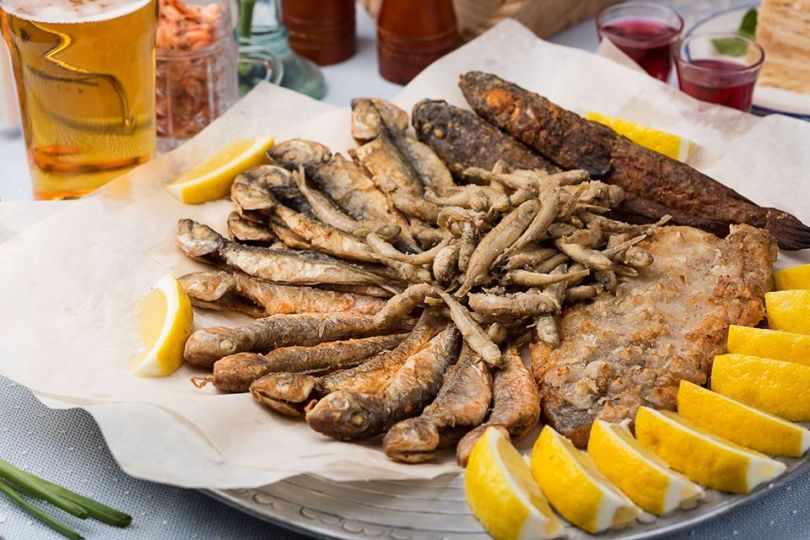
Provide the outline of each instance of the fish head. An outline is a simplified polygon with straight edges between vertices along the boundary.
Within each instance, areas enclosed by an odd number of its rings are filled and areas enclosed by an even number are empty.
[[[240,344],[231,339],[232,330],[224,327],[212,327],[198,330],[189,335],[184,347],[184,360],[190,364],[202,367],[211,367],[221,358],[235,354],[239,351]]]
[[[231,199],[239,212],[243,217],[258,216],[266,216],[278,205],[278,201],[271,191],[259,182],[244,174],[241,174],[236,177],[231,187]]]
[[[377,109],[370,98],[354,98],[351,102],[352,113],[351,122],[351,131],[354,138],[360,141],[368,141],[377,137],[383,130],[382,120]]]
[[[205,301],[212,302],[220,299],[235,289],[236,285],[233,275],[228,272],[222,271],[204,271],[193,273],[183,276],[178,280],[185,291],[194,298]]]
[[[375,138],[381,134],[384,130],[395,136],[401,135],[407,130],[409,123],[408,114],[391,102],[377,98],[356,98],[351,101],[352,111],[352,118],[351,127],[353,137],[364,142]]]
[[[316,403],[306,414],[306,420],[310,427],[314,430],[339,440],[362,440],[381,433],[384,428],[384,414],[375,403],[372,395],[350,393],[341,391],[337,391],[327,395]]]
[[[447,134],[451,118],[451,113],[453,109],[448,103],[442,100],[423,99],[414,105],[412,112],[412,122],[417,133],[420,134],[420,140],[424,140],[422,137],[432,133],[432,138],[443,139]]]
[[[411,454],[419,454],[429,452],[428,459],[432,456],[432,452],[439,446],[440,440],[439,431],[434,421],[424,415],[414,418],[406,419],[394,425],[386,434],[383,440],[383,450],[389,457],[393,457],[399,461],[413,461]]]
[[[266,399],[279,400],[292,403],[303,403],[309,398],[315,386],[316,381],[314,376],[297,373],[288,373],[271,373],[257,380],[250,385],[250,390],[254,397],[258,401],[262,401]]]
[[[216,258],[219,251],[227,244],[227,240],[222,236],[209,227],[201,224],[189,219],[182,219],[178,221],[177,241],[181,249],[187,256],[197,259],[205,259]]]
[[[331,151],[325,146],[317,142],[301,139],[292,139],[273,146],[267,152],[268,157],[276,163],[287,168],[296,168],[303,165],[306,169],[318,167],[329,162],[332,157]]]

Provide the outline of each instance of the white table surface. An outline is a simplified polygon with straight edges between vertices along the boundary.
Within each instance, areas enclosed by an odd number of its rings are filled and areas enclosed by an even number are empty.
[[[128,530],[118,530],[96,524],[65,519],[88,538],[121,539],[296,539],[302,536],[263,522],[222,505],[200,493],[134,479],[121,471],[110,454],[97,427],[90,416],[82,410],[53,411],[42,405],[25,389],[0,377],[0,456],[33,472],[120,507],[135,516],[134,524]],[[754,503],[680,536],[684,538],[720,539],[810,539],[810,514],[806,512],[806,502],[810,497],[810,477],[804,477]],[[349,61],[323,69],[330,89],[324,101],[345,107],[355,95],[370,95],[389,98],[401,89],[377,76],[373,21],[358,8],[358,54]],[[15,201],[31,199],[27,168],[21,137],[0,137],[0,200]],[[61,538],[36,522],[0,497],[0,540]],[[596,34],[592,21],[587,21],[551,39],[557,43],[594,50],[596,46]],[[710,1],[669,0],[669,4],[687,14],[687,24],[713,9],[722,9],[740,0]]]

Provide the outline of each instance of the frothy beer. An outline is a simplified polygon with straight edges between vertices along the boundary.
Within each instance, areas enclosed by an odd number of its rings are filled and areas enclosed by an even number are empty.
[[[0,15],[13,62],[22,114],[22,120],[36,198],[72,198],[86,193],[152,157],[155,149],[154,106],[154,45],[156,26],[156,0],[0,0]]]
[[[10,14],[33,21],[49,23],[71,23],[94,22],[121,17],[138,10],[148,4],[150,0],[1,0],[0,5],[4,11]]]

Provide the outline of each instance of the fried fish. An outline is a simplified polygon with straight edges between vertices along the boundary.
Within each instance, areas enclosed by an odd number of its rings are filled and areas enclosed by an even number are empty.
[[[226,392],[246,392],[253,382],[267,374],[281,372],[313,374],[317,375],[341,369],[353,367],[363,360],[386,350],[394,349],[404,338],[406,334],[393,334],[384,336],[326,342],[311,346],[293,346],[278,348],[264,355],[253,353],[240,353],[222,358],[214,364],[213,375],[213,384],[218,390]]]
[[[383,440],[383,448],[387,456],[396,461],[411,463],[418,463],[428,461],[433,458],[437,449],[452,446],[469,430],[481,424],[488,413],[492,394],[492,377],[486,363],[465,344],[462,348],[458,362],[448,369],[436,399],[426,407],[420,416],[404,420],[394,425],[386,434]]]
[[[306,313],[302,314],[276,315],[258,319],[246,325],[234,328],[222,327],[211,327],[194,331],[185,343],[184,360],[193,365],[210,368],[220,358],[241,352],[254,352],[265,353],[279,347],[286,347],[296,345],[313,345],[324,342],[356,337],[365,337],[391,333],[412,327],[414,321],[406,319],[399,320],[394,327],[382,328],[375,325],[373,316],[348,313]]]
[[[543,417],[549,424],[581,447],[586,445],[592,422],[598,418],[614,423],[633,418],[638,407],[644,405],[660,409],[675,410],[678,383],[684,379],[697,384],[706,383],[714,355],[723,351],[729,324],[756,325],[764,316],[763,296],[771,287],[771,269],[776,256],[776,244],[767,232],[744,225],[732,225],[730,235],[723,240],[695,228],[678,226],[660,228],[652,238],[638,245],[654,255],[651,266],[639,269],[638,277],[619,284],[615,295],[603,293],[591,302],[570,305],[563,310],[559,323],[560,345],[536,343],[532,346],[532,368],[543,399]]]
[[[349,392],[372,394],[382,389],[410,356],[425,348],[432,338],[446,326],[446,322],[435,310],[425,309],[411,332],[394,350],[378,355],[353,368],[339,370],[319,377],[314,375],[297,373],[282,373],[268,374],[252,385],[251,391],[255,399],[271,409],[284,415],[301,416],[308,401],[341,390]]]
[[[418,139],[429,146],[448,166],[453,173],[460,177],[465,168],[475,167],[490,171],[500,161],[512,169],[543,170],[549,172],[558,172],[557,167],[516,140],[485,121],[474,113],[438,100],[422,100],[413,107],[412,120]]]
[[[489,426],[502,431],[507,438],[514,440],[520,438],[537,425],[540,414],[540,399],[535,382],[530,372],[524,365],[517,348],[511,345],[504,355],[502,368],[494,373],[493,384],[493,407],[486,422],[468,433],[458,442],[456,454],[458,463],[462,466],[466,466],[470,454],[475,444]]]
[[[384,388],[375,394],[365,394],[339,391],[328,394],[306,413],[306,421],[314,430],[339,440],[363,440],[382,433],[399,420],[419,413],[437,394],[446,371],[457,359],[460,335],[454,325],[450,325],[434,338],[425,348],[409,357]]]
[[[467,101],[476,112],[493,125],[508,133],[563,168],[584,170],[624,189],[627,195],[618,212],[619,216],[641,222],[653,222],[665,215],[671,215],[674,223],[694,226],[719,235],[727,235],[731,224],[744,223],[770,231],[783,249],[801,249],[810,247],[810,228],[791,215],[778,209],[761,207],[736,192],[685,164],[634,143],[605,126],[585,119],[558,106],[541,96],[487,73],[472,71],[461,76],[459,85]]]
[[[385,301],[379,298],[353,293],[329,291],[311,287],[298,287],[275,284],[239,273],[222,271],[203,271],[182,276],[179,281],[195,306],[208,309],[243,312],[256,318],[277,314],[349,312],[363,314],[375,314],[385,305]]]
[[[181,219],[178,223],[177,241],[182,251],[189,257],[205,262],[223,265],[256,277],[277,283],[299,285],[377,285],[388,288],[386,280],[358,266],[324,255],[308,252],[249,246],[245,246],[229,241],[208,227],[188,219]]]

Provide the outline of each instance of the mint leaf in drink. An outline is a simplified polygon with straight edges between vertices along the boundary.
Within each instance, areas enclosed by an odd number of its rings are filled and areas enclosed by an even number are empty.
[[[720,54],[725,56],[740,57],[745,55],[747,51],[747,43],[744,39],[732,37],[733,38],[720,38],[712,39],[711,41],[716,51]]]
[[[751,8],[745,13],[738,31],[739,34],[750,39],[754,39],[757,25],[757,11],[755,8]]]

